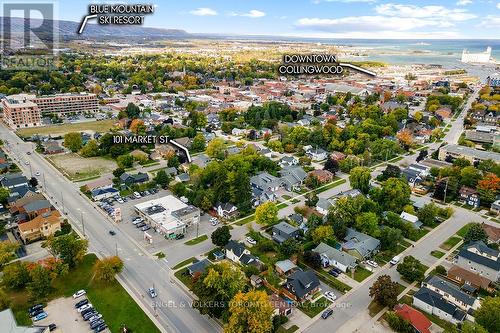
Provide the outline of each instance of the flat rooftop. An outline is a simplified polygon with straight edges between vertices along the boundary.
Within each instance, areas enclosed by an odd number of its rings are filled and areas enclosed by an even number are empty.
[[[185,224],[179,221],[176,215],[178,212],[189,208],[191,207],[172,195],[168,195],[157,199],[153,199],[136,205],[133,207],[146,215],[153,221],[168,230],[181,227]]]

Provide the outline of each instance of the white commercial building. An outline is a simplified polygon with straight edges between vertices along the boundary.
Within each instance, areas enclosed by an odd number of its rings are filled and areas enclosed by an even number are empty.
[[[160,198],[147,201],[134,206],[137,213],[158,232],[167,236],[174,237],[179,234],[185,234],[186,228],[193,224],[198,223],[200,218],[200,210],[192,205],[188,205],[172,195],[168,195]]]

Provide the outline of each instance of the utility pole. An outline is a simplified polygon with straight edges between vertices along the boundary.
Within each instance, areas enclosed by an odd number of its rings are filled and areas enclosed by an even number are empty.
[[[62,192],[61,190],[60,195],[61,193],[61,199],[63,211],[63,215],[65,212],[64,197],[63,198]]]
[[[80,210],[81,215],[82,229],[84,237],[86,238],[85,229],[83,214],[83,211]]]
[[[449,180],[449,176],[446,181],[444,195],[444,202],[446,205],[446,199],[448,184]]]

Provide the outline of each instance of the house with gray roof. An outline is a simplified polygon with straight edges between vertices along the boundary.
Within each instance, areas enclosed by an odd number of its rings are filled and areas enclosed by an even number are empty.
[[[329,210],[333,205],[330,200],[323,198],[319,198],[318,202],[316,204],[316,209],[319,213],[323,215],[327,215]]]
[[[307,176],[307,174],[301,166],[288,166],[283,168],[283,169],[279,171],[281,177],[281,181],[283,185],[288,191],[299,190],[302,186],[303,183]]]
[[[149,176],[145,173],[140,172],[136,174],[130,174],[125,172],[120,176],[120,180],[121,184],[124,184],[128,186],[135,184],[138,184],[146,182],[149,180]]]
[[[418,229],[420,229],[423,224],[419,220],[417,216],[413,215],[403,211],[400,215],[400,218],[406,222],[409,222],[413,228]]]
[[[281,244],[282,243],[286,240],[290,238],[298,238],[300,235],[300,229],[289,224],[285,222],[281,222],[273,226],[272,233],[272,239]]]
[[[9,189],[13,189],[17,187],[28,186],[28,180],[25,176],[20,173],[9,173],[2,176],[1,175],[0,181],[0,185]]]
[[[298,270],[288,276],[284,286],[285,289],[294,296],[295,299],[300,301],[307,299],[312,295],[318,291],[320,285],[319,280],[314,271],[310,270],[304,271]]]
[[[380,242],[378,239],[357,231],[352,228],[348,228],[347,233],[344,239],[345,241],[342,245],[343,250],[355,257],[361,260],[364,260],[372,256],[377,253],[380,249]]]
[[[205,259],[198,261],[187,267],[187,269],[188,273],[192,276],[194,276],[197,274],[203,274],[206,270],[211,264],[209,260],[205,258]]]
[[[462,247],[455,259],[455,264],[458,266],[478,274],[495,282],[500,280],[500,252],[489,247],[482,241],[475,241],[477,242],[472,242]]]
[[[336,249],[322,242],[312,251],[319,253],[321,257],[322,263],[324,267],[333,266],[343,271],[344,273],[355,268],[357,265],[357,258],[345,252]]]
[[[294,166],[299,164],[299,160],[294,156],[283,156],[278,163],[280,167],[284,168],[285,167],[290,166]]]
[[[466,317],[466,313],[457,306],[452,303],[445,300],[442,295],[432,290],[425,287],[421,287],[414,295],[413,300],[413,306],[438,317],[451,323],[456,324],[463,322]]]
[[[434,291],[441,295],[446,301],[450,302],[459,307],[466,312],[470,309],[476,310],[481,305],[478,299],[466,293],[460,289],[460,287],[451,282],[440,277],[435,275],[430,275],[422,282],[422,286]]]

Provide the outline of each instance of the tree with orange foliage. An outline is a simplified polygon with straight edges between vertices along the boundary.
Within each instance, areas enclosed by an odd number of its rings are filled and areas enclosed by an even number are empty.
[[[408,148],[412,146],[414,141],[413,135],[412,135],[411,131],[407,129],[402,129],[404,130],[399,131],[396,136],[397,138],[404,147]]]
[[[146,126],[144,125],[144,121],[139,119],[133,119],[131,123],[130,128],[129,128],[132,133],[139,134],[144,134],[146,130]]]
[[[488,204],[494,202],[497,194],[500,189],[500,178],[496,175],[492,173],[488,173],[482,178],[484,179],[479,180],[477,187],[478,193],[480,194],[480,198],[483,204]]]

